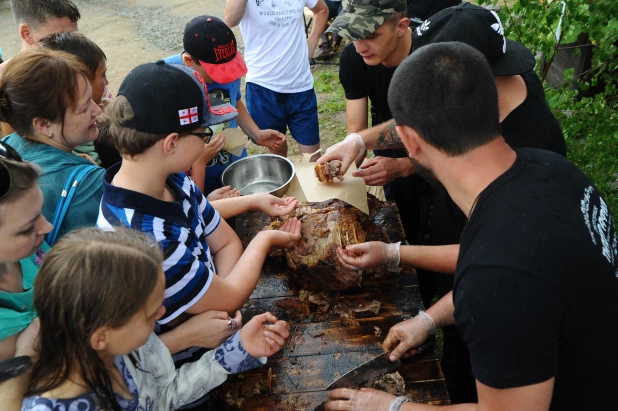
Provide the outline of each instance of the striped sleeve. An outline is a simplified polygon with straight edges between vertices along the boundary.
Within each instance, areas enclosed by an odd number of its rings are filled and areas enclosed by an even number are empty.
[[[204,231],[204,236],[209,236],[213,232],[214,232],[220,223],[221,219],[220,215],[218,212],[202,194],[197,191],[198,195],[196,196],[196,200],[198,204],[198,208],[202,216],[204,223],[205,228]]]
[[[157,241],[164,253],[163,269],[166,277],[166,287],[164,297],[165,315],[159,320],[159,324],[166,324],[179,316],[201,299],[208,289],[212,281],[214,270],[209,264],[202,261],[193,254],[192,250],[187,247],[183,241],[164,239]]]

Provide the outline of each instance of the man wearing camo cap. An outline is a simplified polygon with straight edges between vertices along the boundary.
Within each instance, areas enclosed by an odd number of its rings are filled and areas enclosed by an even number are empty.
[[[412,52],[412,31],[407,13],[406,0],[350,0],[343,11],[327,30],[353,41],[344,48],[340,60],[340,81],[345,90],[347,131],[349,135],[345,142],[355,141],[359,145],[365,145],[360,136],[366,142],[378,140],[377,144],[367,144],[367,149],[374,150],[376,157],[365,161],[356,175],[364,178],[367,185],[385,186],[386,199],[395,201],[400,210],[407,210],[402,215],[402,222],[409,241],[414,242],[419,226],[421,208],[419,202],[413,200],[421,198],[428,186],[422,178],[413,174],[413,167],[400,144],[397,150],[387,141],[378,137],[392,118],[387,101],[387,91],[395,69]],[[371,113],[371,123],[373,127],[369,128],[368,107]],[[364,157],[364,153],[360,153],[357,166]],[[319,161],[329,157],[330,153],[322,157]],[[408,178],[396,178],[404,175]]]

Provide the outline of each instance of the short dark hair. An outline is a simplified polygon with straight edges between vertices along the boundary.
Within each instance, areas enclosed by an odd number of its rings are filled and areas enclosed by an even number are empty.
[[[407,57],[394,73],[388,92],[388,104],[397,124],[411,127],[427,142],[450,156],[460,155],[485,144],[497,137],[501,132],[499,117],[497,88],[488,62],[481,53],[469,45],[459,42],[448,42],[428,45],[417,50]]]
[[[74,23],[78,21],[81,17],[80,11],[73,1],[69,0],[11,0],[11,8],[14,16],[17,23],[25,23],[35,27],[45,24],[51,18],[62,18],[67,17]]]
[[[62,32],[50,34],[40,40],[41,45],[47,49],[63,51],[76,56],[80,58],[83,62],[91,71],[91,80],[93,80],[97,70],[102,62],[107,60],[106,56],[102,49],[95,43],[84,35],[76,32]]]

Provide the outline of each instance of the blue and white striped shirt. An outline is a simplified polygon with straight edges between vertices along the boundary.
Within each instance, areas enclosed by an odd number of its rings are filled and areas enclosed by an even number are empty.
[[[207,242],[207,237],[215,231],[221,220],[220,215],[201,193],[190,178],[183,173],[170,175],[166,183],[178,201],[166,202],[137,192],[114,186],[111,182],[121,166],[115,165],[106,171],[104,178],[105,191],[101,202],[97,226],[104,229],[111,229],[115,226],[123,225],[148,234],[159,244],[164,254],[163,267],[166,279],[166,286],[163,303],[167,310],[158,323],[163,326],[178,317],[198,301],[205,293],[210,285],[216,270]]]

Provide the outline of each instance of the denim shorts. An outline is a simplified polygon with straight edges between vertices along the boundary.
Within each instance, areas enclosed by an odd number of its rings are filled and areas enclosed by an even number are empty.
[[[246,87],[246,104],[248,112],[260,129],[273,129],[285,134],[288,127],[293,138],[301,145],[310,146],[319,144],[319,127],[316,95],[313,88],[306,91],[295,93],[279,93],[253,83],[247,82]]]

